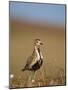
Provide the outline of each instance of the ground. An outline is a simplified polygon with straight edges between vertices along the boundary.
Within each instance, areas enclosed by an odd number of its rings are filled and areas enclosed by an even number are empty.
[[[12,74],[15,76],[12,78],[10,78],[10,86],[11,88],[22,87],[43,86],[60,85],[65,85],[65,30],[64,26],[60,26],[47,24],[45,23],[44,25],[34,24],[23,21],[21,22],[17,20],[10,20],[10,57],[9,66],[10,74]],[[33,50],[34,46],[33,41],[37,38],[41,39],[41,41],[42,41],[44,45],[41,48],[44,58],[43,61],[43,65],[40,70],[37,71],[35,75],[35,82],[32,83],[32,82],[28,80],[30,76],[28,75],[31,75],[31,72],[27,71],[23,72],[21,70],[24,66],[26,63],[28,56],[31,55],[31,54]]]

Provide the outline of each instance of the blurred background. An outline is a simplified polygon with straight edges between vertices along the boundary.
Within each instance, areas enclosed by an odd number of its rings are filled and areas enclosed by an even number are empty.
[[[65,85],[65,8],[66,10],[65,5],[53,4],[32,3],[18,2],[11,2],[13,1],[9,2],[9,22],[10,40],[10,52],[9,59],[10,57],[9,64],[9,74],[12,75],[9,79],[10,79],[11,88],[12,86],[13,88],[20,87],[25,87],[29,86],[27,82],[26,82],[30,72],[29,71],[23,72],[20,70],[25,66],[28,56],[30,56],[31,55],[34,47],[34,39],[39,38],[44,44],[41,48],[44,58],[43,63],[44,61],[42,68],[36,73],[35,78],[37,82],[34,84],[33,84],[29,87],[34,86],[39,86],[58,85]],[[38,81],[42,80],[40,81],[42,82],[38,82]],[[42,84],[37,84],[40,83]]]

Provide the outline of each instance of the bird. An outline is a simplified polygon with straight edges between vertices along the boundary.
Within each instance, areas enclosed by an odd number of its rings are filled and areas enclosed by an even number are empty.
[[[34,42],[34,48],[32,54],[28,57],[25,65],[23,69],[22,70],[23,72],[27,70],[33,72],[32,76],[33,74],[32,78],[33,77],[36,71],[40,69],[43,63],[43,56],[41,50],[42,49],[40,49],[43,44],[41,40],[39,39],[35,39]],[[32,81],[34,81],[33,79]]]
[[[40,39],[35,39],[34,42],[34,49],[32,55],[27,58],[27,60],[26,64],[22,70],[23,71],[27,70],[32,71],[38,71],[36,70],[40,69],[41,65],[42,67],[43,61],[43,57],[42,53],[40,49],[41,45],[43,45],[43,44]]]

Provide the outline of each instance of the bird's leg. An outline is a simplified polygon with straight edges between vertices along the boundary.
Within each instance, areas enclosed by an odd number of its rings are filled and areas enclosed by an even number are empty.
[[[34,80],[35,71],[32,71],[30,75],[29,73],[27,84],[27,87],[32,87],[32,82],[33,84]]]
[[[32,83],[35,82],[35,71],[33,71],[32,74],[31,81]]]
[[[31,79],[31,75],[29,73],[27,83],[27,87],[31,87],[32,86]]]

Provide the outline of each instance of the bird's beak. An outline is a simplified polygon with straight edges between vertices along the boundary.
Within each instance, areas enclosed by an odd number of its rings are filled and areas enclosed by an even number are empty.
[[[41,45],[43,45],[42,41],[40,44]]]

